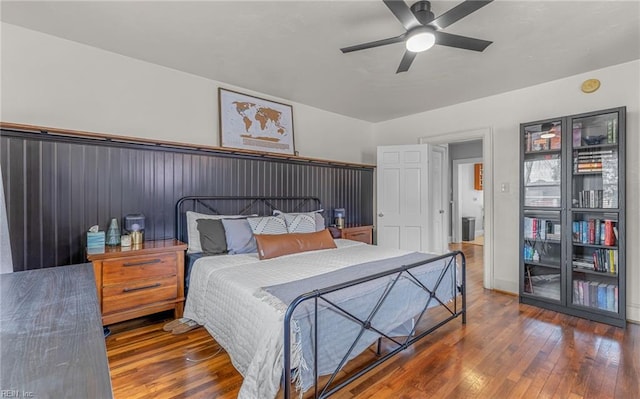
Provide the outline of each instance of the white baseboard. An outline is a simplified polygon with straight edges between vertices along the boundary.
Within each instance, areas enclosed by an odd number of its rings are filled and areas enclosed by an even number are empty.
[[[626,315],[627,320],[637,323],[640,323],[640,305],[636,304],[627,304]]]

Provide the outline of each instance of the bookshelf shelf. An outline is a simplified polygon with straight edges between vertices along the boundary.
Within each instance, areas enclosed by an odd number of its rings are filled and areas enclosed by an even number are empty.
[[[621,107],[611,109],[520,124],[521,143],[520,156],[521,163],[520,186],[520,302],[526,303],[617,326],[626,326],[625,203],[625,153],[626,109]]]
[[[525,260],[524,263],[526,266],[543,267],[556,269],[560,269],[560,265],[559,264],[555,264],[538,262],[529,261]]]
[[[576,273],[580,273],[591,274],[603,277],[615,278],[617,279],[618,278],[618,274],[617,273],[613,273],[601,272],[593,270],[585,269],[573,266],[573,272]]]
[[[616,249],[619,247],[615,246],[610,246],[598,244],[592,244],[584,243],[572,242],[572,245],[576,247],[598,248],[607,249]]]
[[[537,155],[556,154],[560,154],[562,150],[558,149],[556,150],[547,150],[533,151],[529,151],[525,152],[525,156],[533,155]]]

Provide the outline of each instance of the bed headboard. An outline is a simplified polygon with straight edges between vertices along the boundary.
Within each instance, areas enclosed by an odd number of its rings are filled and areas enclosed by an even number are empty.
[[[285,197],[235,196],[188,196],[180,199],[176,204],[175,210],[176,226],[176,239],[187,243],[186,212],[190,211],[209,214],[234,215],[272,215],[274,210],[279,210],[285,212],[306,212],[315,211],[323,209],[320,199],[316,197]]]

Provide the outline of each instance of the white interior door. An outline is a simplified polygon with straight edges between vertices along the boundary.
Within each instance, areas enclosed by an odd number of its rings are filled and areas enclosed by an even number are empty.
[[[377,199],[378,211],[377,215],[378,245],[388,247],[425,252],[429,251],[429,202],[428,193],[429,184],[428,145],[418,145],[390,146],[380,146],[377,150]]]
[[[444,253],[448,252],[448,207],[448,155],[447,147],[443,145],[429,145],[429,187],[430,199],[429,206],[431,214],[429,219],[432,221],[430,238],[431,237],[429,252],[438,253]]]

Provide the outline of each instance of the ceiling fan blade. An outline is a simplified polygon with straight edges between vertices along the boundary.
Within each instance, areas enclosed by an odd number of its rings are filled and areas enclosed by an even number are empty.
[[[407,35],[406,33],[401,34],[401,35],[394,37],[375,41],[361,44],[343,48],[339,49],[344,53],[347,53],[360,50],[376,47],[387,45],[404,41]]]
[[[405,72],[409,69],[413,61],[418,53],[407,50],[406,50],[401,61],[396,73]]]
[[[483,7],[492,2],[494,0],[483,1],[467,0],[433,20],[429,25],[433,26],[437,29],[443,29],[463,18]]]
[[[407,30],[414,28],[421,25],[405,2],[402,0],[382,0],[385,4]]]
[[[438,31],[435,32],[436,38],[435,44],[446,46],[481,52],[485,50],[493,42],[484,40],[466,37]]]

